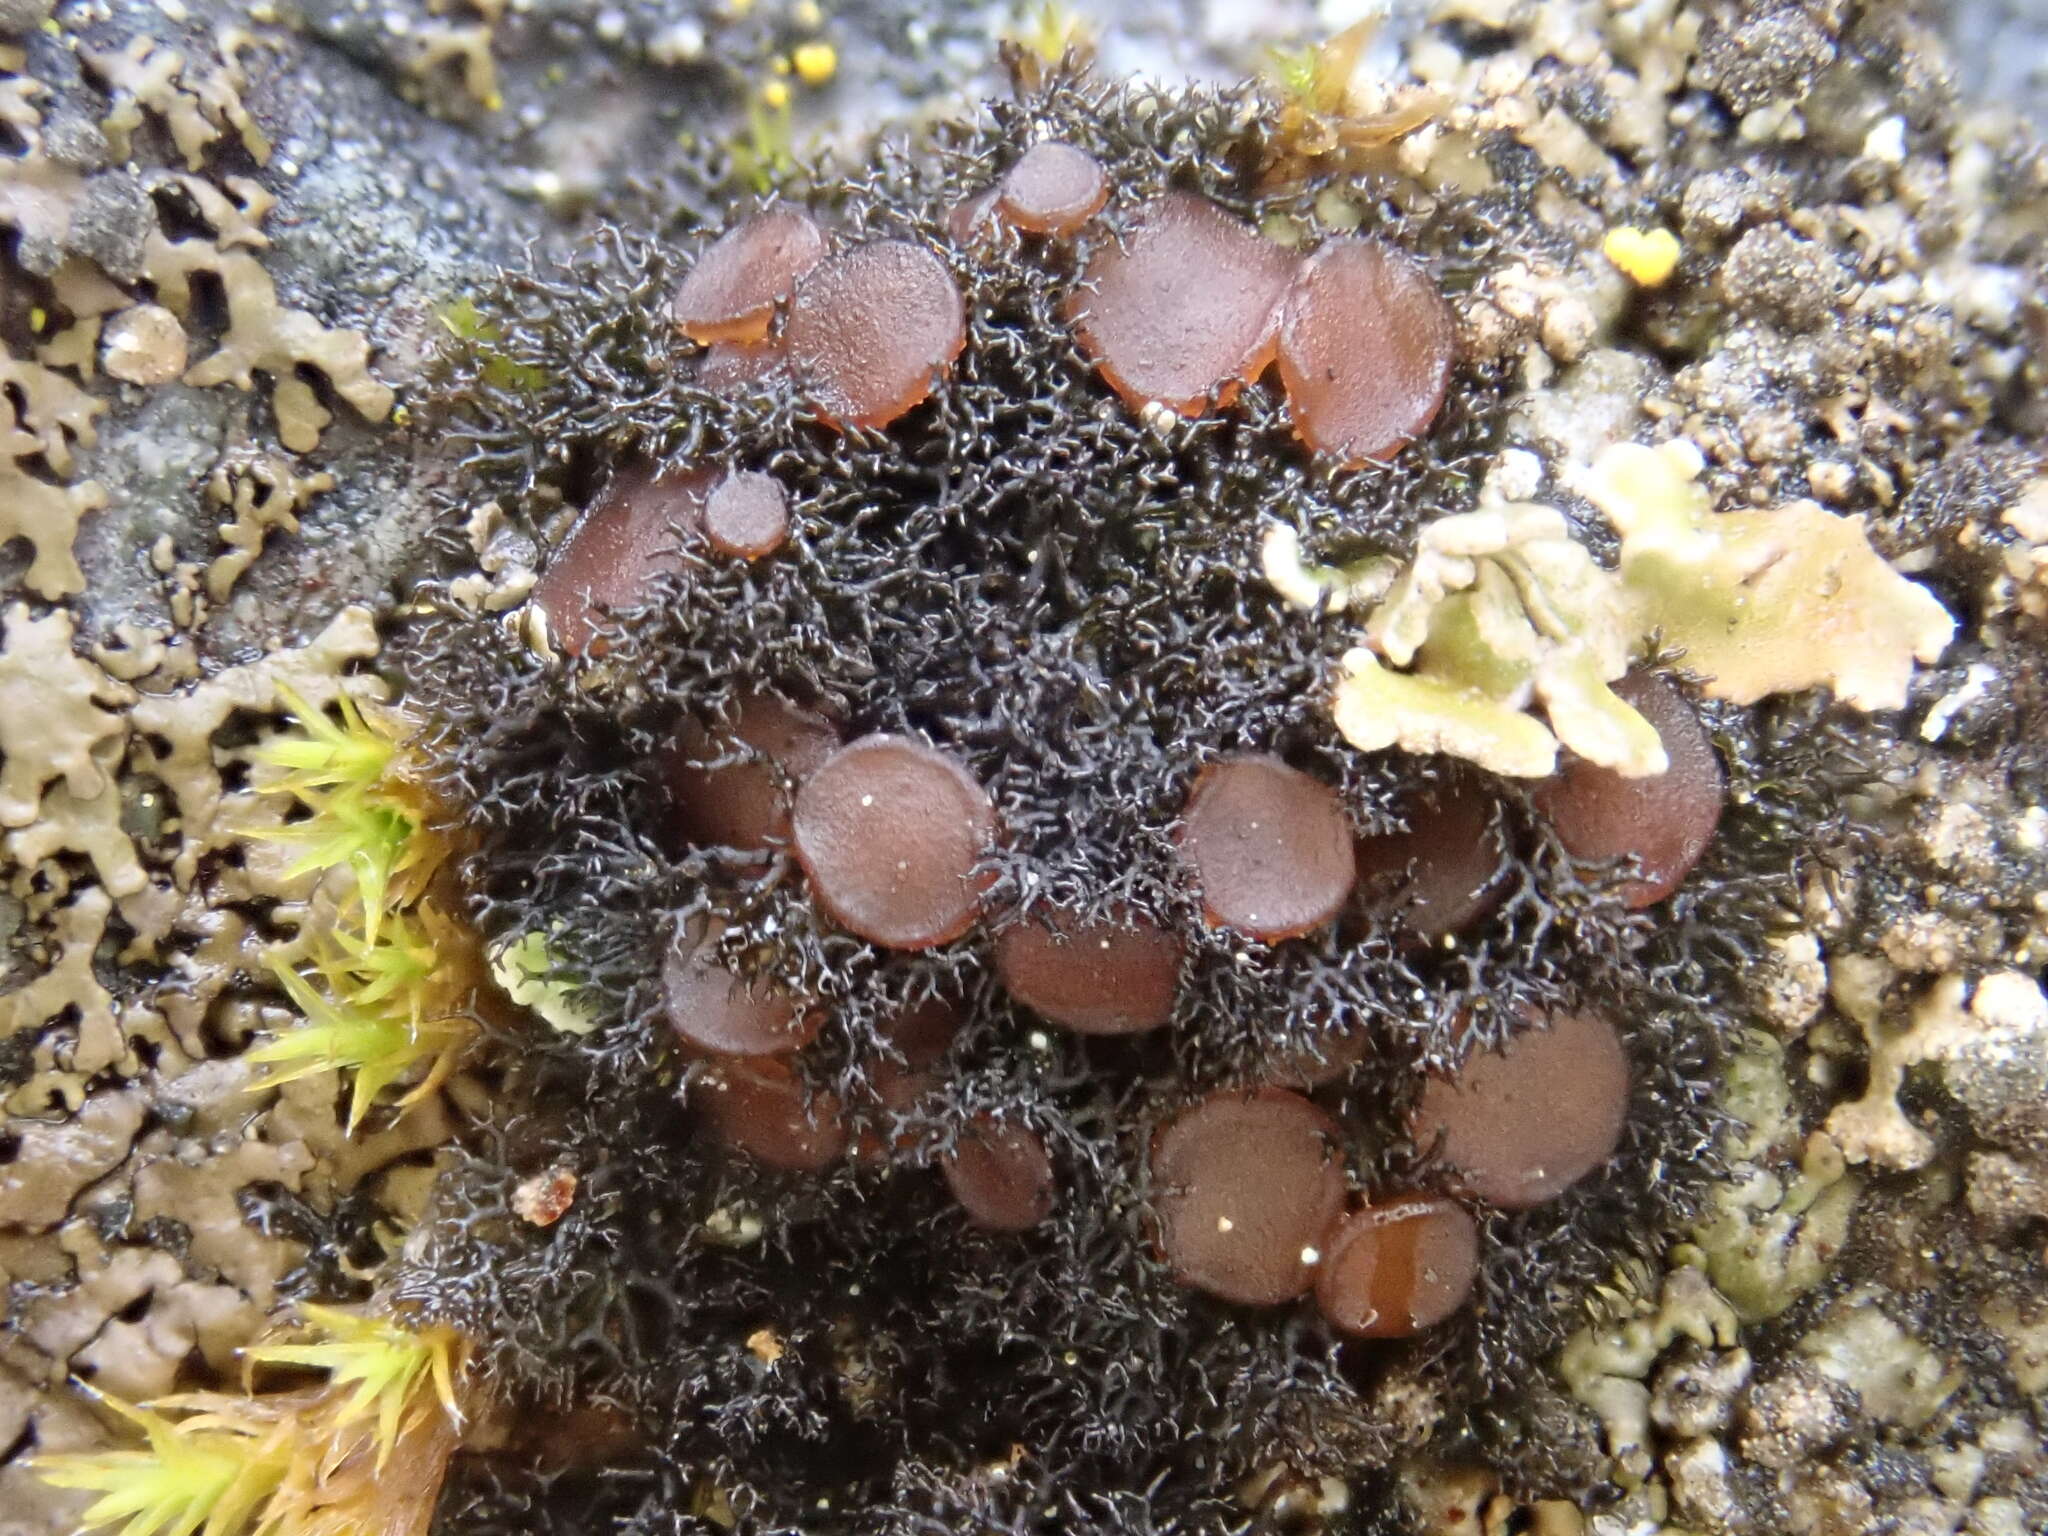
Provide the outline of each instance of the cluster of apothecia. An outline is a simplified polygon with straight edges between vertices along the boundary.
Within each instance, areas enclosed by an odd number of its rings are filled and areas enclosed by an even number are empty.
[[[1613,1154],[1631,1095],[1630,1063],[1612,1019],[1581,1009],[1557,1012],[1422,1090],[1406,1131],[1442,1171],[1434,1188],[1353,1194],[1339,1122],[1312,1096],[1370,1048],[1341,1040],[1294,1072],[1209,1093],[1155,1128],[1147,1168],[1156,1250],[1183,1283],[1240,1305],[1280,1305],[1312,1292],[1332,1326],[1365,1337],[1412,1334],[1461,1306],[1480,1264],[1475,1207],[1523,1210],[1555,1197]],[[1314,456],[1346,466],[1381,461],[1428,428],[1444,400],[1455,352],[1449,309],[1419,262],[1378,238],[1337,234],[1307,252],[1279,245],[1205,197],[1172,190],[1112,213],[1104,168],[1073,144],[1042,140],[946,221],[961,248],[992,238],[1080,242],[1065,322],[1100,376],[1132,411],[1192,417],[1229,410],[1246,386],[1276,367],[1296,436]],[[1005,836],[1000,814],[964,762],[908,734],[846,735],[831,716],[764,692],[744,695],[724,732],[683,725],[664,764],[681,845],[794,853],[816,908],[839,927],[887,951],[924,951],[989,924],[996,970],[1011,1000],[1054,1026],[1097,1037],[1144,1034],[1173,1024],[1187,954],[1183,936],[1140,913],[990,912],[987,860]],[[1502,895],[1510,838],[1493,796],[1464,779],[1415,793],[1402,832],[1360,836],[1335,789],[1276,755],[1218,755],[1193,781],[1174,833],[1184,877],[1208,924],[1269,946],[1372,920],[1415,949],[1446,943],[1486,918]],[[828,431],[877,433],[924,402],[959,360],[968,332],[962,297],[944,260],[915,239],[839,243],[805,211],[779,204],[742,220],[704,250],[674,293],[672,313],[707,388],[785,382]],[[849,1125],[848,1105],[807,1085],[792,1063],[819,1032],[826,1009],[724,969],[716,923],[699,918],[677,931],[662,974],[664,1005],[714,1134],[767,1166],[804,1173],[884,1150]],[[634,606],[685,548],[733,561],[773,560],[803,516],[770,472],[710,466],[621,470],[565,542],[533,593],[559,650],[600,658],[605,612]],[[1638,908],[1668,896],[1705,850],[1723,803],[1723,772],[1704,730],[1677,688],[1645,673],[1617,690],[1660,731],[1672,766],[1655,779],[1626,779],[1574,760],[1532,797],[1564,848],[1581,860],[1633,860],[1622,898]],[[1059,1176],[1046,1142],[1024,1123],[983,1116],[937,1159],[968,1219],[995,1231],[1028,1231],[1057,1207]],[[883,1110],[905,1111],[939,1084],[958,1015],[937,1002],[904,1012],[888,1032],[901,1061],[867,1085]]]

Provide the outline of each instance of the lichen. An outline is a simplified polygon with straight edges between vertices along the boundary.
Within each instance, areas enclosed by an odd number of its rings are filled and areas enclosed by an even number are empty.
[[[504,0],[427,0],[428,18],[411,26],[406,71],[428,89],[429,103],[452,113],[463,107],[496,112],[503,104],[493,50],[495,29],[504,12]],[[459,98],[439,89],[452,74],[461,91]]]
[[[1554,770],[1558,742],[1593,761],[1634,777],[1663,772],[1667,760],[1656,730],[1607,687],[1630,666],[1632,638],[1614,584],[1552,509],[1527,505],[1488,508],[1436,520],[1422,530],[1415,554],[1365,624],[1370,646],[1346,654],[1335,702],[1337,724],[1351,743],[1368,751],[1397,744],[1414,752],[1445,751],[1511,776],[1542,777]],[[1544,706],[1550,731],[1525,712],[1532,701]]]
[[[1680,1265],[1667,1273],[1655,1300],[1640,1300],[1634,1315],[1617,1322],[1589,1324],[1569,1341],[1558,1357],[1557,1368],[1574,1397],[1601,1418],[1611,1456],[1624,1486],[1638,1486],[1650,1473],[1654,1441],[1650,1421],[1651,1390],[1644,1384],[1658,1358],[1678,1339],[1689,1339],[1702,1348],[1732,1349],[1738,1338],[1738,1316],[1700,1269]]]
[[[133,701],[131,691],[73,652],[74,620],[61,608],[37,619],[24,602],[8,608],[0,635],[0,694],[7,702],[0,714],[0,827],[22,828],[37,820],[45,788],[61,779],[75,802],[90,801],[110,792],[106,748],[118,749],[126,737],[120,709]]]
[[[369,371],[370,344],[360,332],[326,327],[310,312],[283,305],[268,274],[254,256],[199,239],[172,239],[153,231],[145,248],[145,268],[163,305],[189,324],[193,311],[192,278],[202,273],[218,281],[225,296],[229,323],[213,353],[191,366],[183,382],[197,388],[229,383],[246,392],[253,389],[255,372],[269,376],[280,441],[295,453],[314,450],[332,417],[298,371],[301,366],[319,370],[337,395],[369,422],[381,421],[390,413],[396,393]]]
[[[1717,1188],[1711,1197],[1710,1216],[1695,1230],[1694,1241],[1706,1258],[1710,1278],[1746,1323],[1779,1315],[1828,1276],[1846,1243],[1859,1191],[1858,1181],[1847,1177],[1841,1150],[1826,1136],[1810,1137],[1795,1175],[1755,1168]]]
[[[137,744],[132,767],[161,780],[179,809],[176,848],[169,870],[181,886],[191,885],[201,858],[236,841],[264,819],[250,793],[227,791],[212,738],[237,710],[270,715],[286,709],[286,691],[317,709],[332,702],[341,688],[340,675],[349,663],[377,654],[376,626],[369,610],[355,605],[340,611],[312,641],[251,663],[223,670],[189,688],[169,694],[142,694],[131,711],[130,722]],[[301,885],[282,876],[287,857],[266,865],[257,860],[246,872],[262,888],[277,896],[302,894]]]
[[[2033,619],[2048,619],[2048,475],[2031,481],[2013,503],[2002,511],[1999,521],[2019,537],[2004,551],[2002,574],[2010,595],[2001,594],[1989,605],[1995,612],[2006,606],[2014,606]]]
[[[1344,655],[1332,702],[1339,728],[1356,747],[1447,753],[1510,776],[1543,778],[1555,769],[1557,745],[1631,778],[1662,773],[1667,761],[1655,730],[1607,686],[1656,648],[1675,653],[1710,696],[1748,705],[1765,696],[1829,685],[1843,701],[1866,711],[1902,708],[1915,662],[1937,661],[1954,633],[1955,623],[1929,591],[1899,575],[1870,547],[1861,522],[1801,500],[1766,512],[1714,512],[1696,478],[1703,463],[1697,447],[1681,437],[1659,447],[1614,443],[1568,480],[1600,509],[1621,535],[1618,569],[1601,567],[1558,510],[1499,500],[1427,523],[1390,586],[1373,560],[1340,570],[1306,564],[1288,530],[1269,531],[1262,555],[1271,585],[1298,606],[1335,611],[1378,600],[1363,622],[1367,643]],[[1540,703],[1549,729],[1526,711]]]
[[[1680,438],[1655,449],[1628,443],[1609,448],[1577,482],[1621,534],[1619,574],[1637,609],[1642,627],[1677,647],[1710,696],[1748,705],[1768,695],[1828,686],[1846,703],[1866,711],[1903,708],[1914,665],[1938,661],[1955,632],[1955,621],[1927,589],[1901,576],[1871,548],[1861,518],[1832,513],[1812,501],[1796,501],[1768,511],[1715,513],[1697,476],[1704,462],[1695,446]]]
[[[8,355],[0,357],[0,398],[7,402],[7,417],[0,421],[0,539],[25,538],[33,548],[33,558],[23,581],[37,595],[52,601],[83,591],[86,580],[73,552],[73,542],[83,516],[106,505],[106,494],[97,482],[54,483],[35,472],[36,463],[46,464],[57,477],[70,476],[76,447],[90,447],[96,439],[94,421],[105,405],[47,368]]]
[[[556,1030],[573,1035],[586,1035],[598,1026],[594,1013],[575,999],[577,982],[563,975],[544,934],[534,931],[500,947],[490,960],[493,979],[511,1001],[534,1012]]]
[[[1799,1353],[1829,1378],[1854,1391],[1864,1412],[1880,1424],[1914,1430],[1927,1423],[1963,1383],[1963,1375],[1935,1350],[1898,1323],[1880,1307],[1881,1291],[1863,1286],[1837,1301],[1822,1324],[1800,1338]]]
[[[160,117],[190,171],[203,169],[209,149],[231,130],[258,164],[268,162],[269,141],[240,100],[239,90],[245,83],[238,56],[252,41],[237,29],[226,29],[217,38],[219,56],[213,68],[201,76],[188,69],[185,55],[148,37],[135,37],[122,49],[80,49],[89,68],[105,83],[113,102],[101,124],[115,159],[129,159],[132,135],[142,124],[145,109]]]
[[[233,514],[233,520],[219,527],[220,538],[230,549],[209,563],[204,577],[207,596],[216,604],[225,601],[237,580],[255,560],[270,528],[296,534],[299,527],[298,516],[316,495],[332,489],[336,483],[333,474],[323,471],[300,477],[289,462],[276,455],[246,449],[225,455],[209,475],[205,496],[212,505]]]
[[[1777,1316],[1828,1276],[1847,1239],[1861,1185],[1847,1174],[1842,1151],[1827,1134],[1801,1135],[1793,1108],[1782,1043],[1759,1032],[1750,1032],[1728,1060],[1720,1102],[1732,1121],[1722,1143],[1730,1171],[1709,1193],[1706,1210],[1690,1237],[1715,1287],[1746,1324]]]
[[[2048,1048],[2048,1003],[2034,979],[2018,971],[1998,971],[1973,984],[1964,974],[1940,976],[1916,1001],[1903,1025],[1882,1010],[1873,1010],[1862,1022],[1869,1049],[1867,1085],[1861,1097],[1836,1107],[1827,1118],[1827,1129],[1849,1161],[1902,1170],[1922,1167],[1934,1156],[1935,1140],[1912,1121],[1897,1100],[1910,1067],[1933,1061],[1961,1061],[1980,1054],[2039,1054]]]

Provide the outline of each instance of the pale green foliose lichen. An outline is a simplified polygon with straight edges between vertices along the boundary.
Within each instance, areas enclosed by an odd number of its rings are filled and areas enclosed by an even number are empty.
[[[1928,590],[1899,574],[1869,544],[1861,517],[1831,513],[1810,500],[1795,501],[1772,510],[1715,512],[1697,477],[1704,463],[1695,445],[1679,439],[1654,448],[1632,443],[1612,446],[1578,479],[1578,486],[1622,535],[1619,573],[1644,629],[1683,649],[1686,668],[1702,676],[1708,695],[1745,705],[1767,696],[1827,685],[1843,701],[1865,712],[1903,708],[1915,662],[1936,662],[1955,633],[1955,621]]]
[[[493,978],[511,1001],[529,1009],[557,1031],[573,1035],[586,1035],[596,1028],[596,1018],[575,999],[579,984],[562,971],[543,933],[531,931],[495,950],[490,961]]]
[[[1550,508],[1516,503],[1443,518],[1423,529],[1415,555],[1365,622],[1369,645],[1346,654],[1336,702],[1338,726],[1356,746],[1446,752],[1514,776],[1541,777],[1554,770],[1559,740],[1581,755],[1635,776],[1662,772],[1667,764],[1657,733],[1606,686],[1628,669],[1633,638],[1612,578],[1570,534],[1562,515]],[[1549,729],[1527,712],[1533,703],[1543,706]]]
[[[1572,1395],[1600,1418],[1619,1481],[1626,1489],[1640,1486],[1652,1468],[1649,1376],[1659,1357],[1679,1339],[1689,1339],[1702,1349],[1733,1349],[1738,1339],[1738,1316],[1701,1270],[1684,1264],[1668,1272],[1654,1304],[1644,1299],[1637,1315],[1614,1323],[1588,1325],[1568,1340],[1558,1359],[1558,1369]]]
[[[1344,656],[1333,700],[1336,723],[1354,746],[1452,754],[1511,777],[1543,777],[1555,771],[1558,745],[1629,778],[1659,775],[1668,765],[1656,731],[1609,686],[1654,649],[1675,650],[1708,696],[1748,705],[1767,695],[1830,686],[1844,702],[1867,711],[1903,707],[1914,664],[1937,661],[1954,634],[1954,621],[1930,592],[1899,574],[1869,545],[1862,521],[1801,500],[1767,511],[1715,512],[1698,478],[1704,462],[1697,447],[1683,438],[1655,447],[1632,443],[1611,445],[1569,482],[1597,506],[1622,536],[1617,569],[1601,567],[1554,508],[1504,501],[1440,519],[1422,529],[1413,558],[1390,578],[1382,561],[1337,568],[1308,564],[1291,529],[1269,529],[1261,556],[1268,581],[1290,602],[1319,612],[1365,611],[1365,642]]]
[[[1721,1146],[1731,1165],[1729,1178],[1714,1188],[1686,1255],[1697,1253],[1715,1287],[1746,1324],[1779,1315],[1825,1278],[1847,1239],[1861,1185],[1849,1175],[1841,1148],[1826,1134],[1813,1134],[1800,1143],[1796,1169],[1772,1153],[1799,1137],[1781,1043],[1760,1031],[1746,1033],[1725,1069],[1720,1105],[1732,1119]]]

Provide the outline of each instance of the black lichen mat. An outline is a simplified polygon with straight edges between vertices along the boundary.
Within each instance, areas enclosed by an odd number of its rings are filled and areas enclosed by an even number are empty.
[[[1527,151],[1499,145],[1496,193],[1460,202],[1355,171],[1304,177],[1261,98],[1110,89],[1062,75],[1022,103],[801,195],[827,252],[909,242],[958,290],[964,335],[922,398],[876,429],[834,424],[797,359],[717,368],[676,328],[672,294],[717,230],[670,242],[609,233],[577,264],[508,278],[448,384],[449,431],[470,446],[466,495],[537,527],[663,492],[675,522],[626,586],[581,583],[618,606],[552,620],[553,656],[455,614],[415,623],[397,649],[454,802],[471,807],[481,847],[463,873],[488,939],[544,954],[594,1028],[505,1042],[493,1134],[443,1184],[394,1288],[399,1301],[474,1338],[485,1384],[517,1409],[510,1445],[460,1462],[440,1516],[443,1531],[1228,1531],[1324,1475],[1354,1480],[1338,1529],[1397,1524],[1370,1479],[1410,1450],[1476,1448],[1543,1490],[1581,1486],[1590,1467],[1532,1369],[1576,1325],[1587,1288],[1664,1245],[1709,1172],[1720,997],[1789,890],[1793,850],[1827,843],[1830,806],[1855,769],[1806,706],[1703,713],[1736,793],[1703,860],[1676,893],[1641,911],[1639,865],[1580,865],[1523,787],[1432,759],[1351,749],[1328,721],[1326,679],[1348,636],[1283,603],[1258,574],[1261,527],[1277,520],[1335,559],[1405,551],[1426,520],[1467,510],[1505,422],[1505,381],[1461,363],[1428,429],[1385,462],[1338,468],[1305,449],[1278,386],[1256,380],[1201,415],[1134,407],[1076,338],[1072,308],[1086,262],[1170,192],[1196,195],[1266,239],[1384,241],[1453,294],[1540,232]],[[1518,1115],[1532,1124],[1612,1117],[1580,1178],[1515,1199],[1456,1165],[1424,1086],[1550,1018],[1611,1024],[1626,1065],[1594,1072]],[[1340,1175],[1332,1205],[1231,1153],[1240,1219],[1293,1252],[1237,1252],[1240,1304],[1174,1239],[1167,1209],[1221,1209],[1161,1180],[1158,1138],[1224,1089],[1301,1105]],[[890,930],[846,894],[847,841],[805,849],[806,787],[879,737],[897,739],[870,782],[905,833],[865,857],[899,867],[929,855],[935,804],[976,826],[961,919]],[[1412,1275],[1365,1289],[1434,1323],[1415,1332],[1310,1296],[1326,1235],[1365,1242],[1403,1198],[1477,1227],[1471,1298],[1449,1315]],[[1108,203],[1070,232],[988,227],[976,203],[1040,141],[1073,146],[1106,171]],[[1311,911],[1282,938],[1204,888],[1194,825],[1232,857],[1301,859],[1263,874]],[[703,504],[744,475],[780,488],[776,537],[721,545]],[[1261,837],[1259,799],[1190,814],[1205,774],[1247,767],[1307,797]],[[514,1212],[514,1187],[559,1166],[580,1180],[569,1212],[544,1228]],[[770,301],[736,345],[773,350],[791,320]],[[1288,1225],[1287,1211],[1380,1212],[1344,1233]],[[1141,936],[1107,965],[1086,958],[1090,935]]]

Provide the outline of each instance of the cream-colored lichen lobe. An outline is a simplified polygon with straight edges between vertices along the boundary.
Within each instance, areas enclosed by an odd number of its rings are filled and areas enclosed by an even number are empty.
[[[1937,662],[1955,634],[1955,620],[1927,588],[1899,574],[1871,547],[1861,518],[1833,513],[1806,499],[1768,510],[1715,512],[1697,477],[1703,462],[1696,447],[1681,438],[1656,449],[1627,443],[1607,450],[1576,482],[1621,534],[1619,575],[1643,622],[1676,648],[1709,695],[1745,705],[1767,696],[1827,686],[1844,702],[1864,711],[1902,709],[1915,666]]]
[[[1667,762],[1656,732],[1609,687],[1657,648],[1699,679],[1705,694],[1740,704],[1823,686],[1863,711],[1903,708],[1915,666],[1940,659],[1956,623],[1929,590],[1897,573],[1870,545],[1862,522],[1803,500],[1765,511],[1712,512],[1697,446],[1680,437],[1660,446],[1616,443],[1564,479],[1598,508],[1621,536],[1616,568],[1602,566],[1557,510],[1536,503],[1492,503],[1428,523],[1392,583],[1359,584],[1349,573],[1306,563],[1292,530],[1268,529],[1261,552],[1267,581],[1292,604],[1324,613],[1366,607],[1363,645],[1344,654],[1332,705],[1339,730],[1357,747],[1446,753],[1514,777],[1543,777],[1555,769],[1559,743],[1580,757],[1633,778],[1663,773]]]
[[[106,505],[106,494],[96,481],[67,483],[77,448],[90,447],[96,439],[95,420],[105,405],[47,367],[0,354],[0,400],[6,401],[6,417],[0,420],[0,539],[25,538],[34,553],[22,583],[39,596],[52,601],[83,591],[86,579],[72,550],[82,517]],[[59,478],[56,483],[34,471],[35,463],[47,464]]]
[[[39,816],[45,789],[60,780],[75,801],[90,801],[111,791],[107,751],[125,743],[127,726],[118,710],[134,701],[131,691],[74,652],[75,625],[70,613],[60,609],[37,618],[23,602],[10,605],[0,626],[0,827],[25,828]]]

